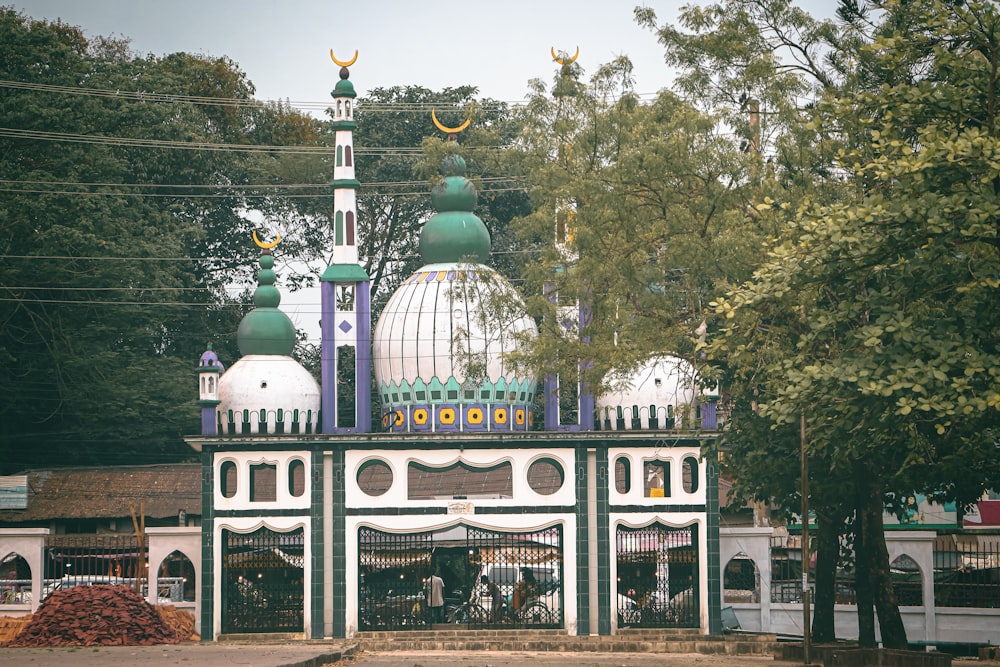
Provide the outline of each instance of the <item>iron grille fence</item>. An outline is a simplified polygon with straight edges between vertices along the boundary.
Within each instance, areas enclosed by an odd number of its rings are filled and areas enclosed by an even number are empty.
[[[144,545],[140,550],[135,536],[131,534],[86,534],[82,535],[49,535],[45,539],[44,584],[41,599],[48,597],[53,591],[61,589],[102,584],[133,586],[144,594],[147,577],[147,550]]]
[[[1000,608],[1000,535],[981,533],[957,533],[939,535],[934,545],[933,558],[933,580],[934,602],[936,607],[957,607]],[[800,546],[793,538],[772,537],[771,556],[772,573],[771,602],[799,603],[802,598]],[[890,570],[896,602],[901,606],[923,606],[924,577],[919,564],[905,553],[890,564]],[[835,604],[856,605],[856,585],[852,552],[842,547],[835,583]],[[811,571],[811,581],[815,581],[815,572]]]
[[[631,528],[622,526],[617,529],[617,611],[619,627],[699,627],[698,579],[699,565],[696,526],[673,528],[658,524],[642,528]]]
[[[1000,534],[954,534],[939,536],[935,544],[934,555],[935,581],[934,594],[935,606],[954,607],[1000,608]]]
[[[227,633],[298,632],[303,631],[304,607],[304,530],[300,528],[284,533],[261,528],[248,535],[223,529],[223,559],[222,632]]]
[[[562,564],[562,529],[558,527],[526,532],[505,532],[458,525],[447,529],[410,533],[391,533],[368,527],[359,528],[359,629],[364,630],[384,629],[405,630],[444,624],[463,624],[475,627],[563,627]],[[444,581],[444,606],[438,610],[430,608],[428,584],[432,572]]]

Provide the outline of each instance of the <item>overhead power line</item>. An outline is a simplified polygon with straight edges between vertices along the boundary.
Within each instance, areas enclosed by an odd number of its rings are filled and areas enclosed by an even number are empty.
[[[55,132],[0,127],[0,137],[27,140],[58,141],[113,146],[122,146],[146,148],[162,148],[188,150],[234,152],[262,152],[297,155],[308,154],[332,156],[336,154],[336,148],[328,146],[240,144],[165,140]],[[424,154],[422,147],[379,147],[367,148],[359,146],[354,149],[355,155],[373,157],[402,156],[414,156],[419,157]],[[476,146],[469,149],[479,151],[496,151],[505,150],[500,146]]]
[[[181,103],[186,104],[220,106],[236,108],[258,108],[274,105],[283,105],[296,108],[307,108],[311,110],[324,110],[332,105],[332,102],[313,101],[261,100],[246,98],[226,98],[115,89],[106,89],[65,86],[28,82],[0,80],[0,87],[32,91],[97,97],[154,103]],[[357,107],[363,111],[429,113],[434,108],[441,109],[449,105],[455,106],[459,103],[435,102],[399,102],[381,103],[362,99]],[[512,107],[520,107],[525,105],[525,99],[514,101],[496,101]]]

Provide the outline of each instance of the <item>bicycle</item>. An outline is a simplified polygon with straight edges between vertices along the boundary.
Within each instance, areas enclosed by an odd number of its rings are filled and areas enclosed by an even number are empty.
[[[468,601],[452,608],[448,611],[446,619],[448,623],[465,624],[485,624],[489,617],[489,612],[481,606],[474,602]]]

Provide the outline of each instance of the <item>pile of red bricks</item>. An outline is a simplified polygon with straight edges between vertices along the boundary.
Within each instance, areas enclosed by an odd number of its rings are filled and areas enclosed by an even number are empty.
[[[14,647],[49,646],[71,645],[76,646],[102,646],[117,645],[140,646],[178,643],[179,639],[157,610],[129,586],[93,585],[54,591],[41,605],[31,620],[8,645]]]

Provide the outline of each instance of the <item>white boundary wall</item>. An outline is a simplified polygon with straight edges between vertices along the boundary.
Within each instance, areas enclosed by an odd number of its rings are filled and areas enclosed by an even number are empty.
[[[964,643],[1000,645],[1000,609],[941,607],[934,606],[933,551],[936,534],[932,531],[890,531],[885,534],[890,561],[905,553],[919,565],[922,576],[923,605],[900,608],[908,641],[925,643],[932,646],[936,643]],[[734,609],[742,630],[801,636],[803,632],[803,616],[801,604],[771,602],[771,575],[770,540],[774,532],[772,528],[720,528],[720,562],[723,572],[731,558],[742,553],[754,561],[759,577],[759,602],[721,603]],[[838,639],[855,639],[859,636],[855,605],[835,605],[835,629]]]

